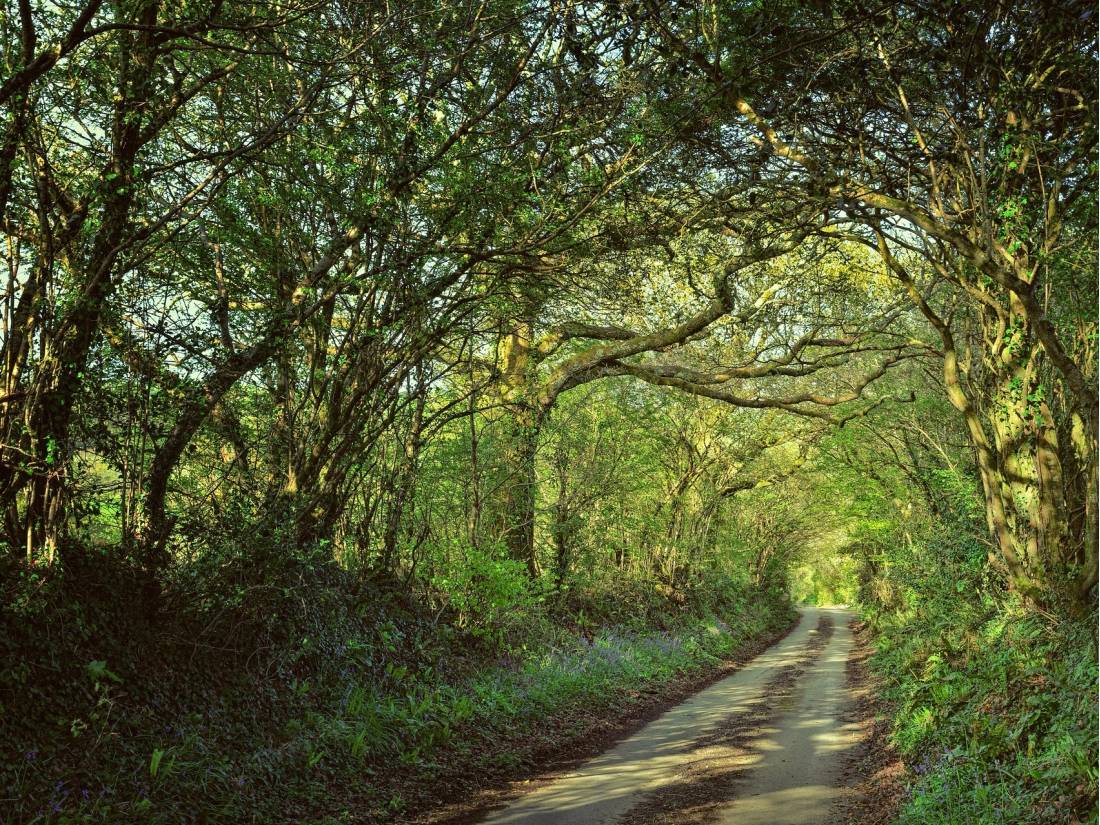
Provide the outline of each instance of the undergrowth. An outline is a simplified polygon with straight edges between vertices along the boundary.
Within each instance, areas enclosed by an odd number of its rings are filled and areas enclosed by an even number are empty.
[[[556,598],[486,576],[479,611],[470,611],[476,599],[464,592],[460,610],[447,604],[431,611],[384,582],[366,581],[308,555],[258,567],[228,560],[216,571],[181,571],[150,619],[143,602],[140,579],[93,553],[71,555],[66,577],[53,583],[8,582],[0,612],[0,710],[9,734],[0,745],[0,821],[34,823],[343,822],[399,818],[404,811],[429,803],[439,783],[458,773],[515,774],[537,748],[567,740],[594,713],[613,717],[643,691],[677,675],[710,667],[756,637],[791,621],[791,607],[779,593],[764,593],[733,581],[709,590],[706,598],[667,601],[650,585],[623,582],[618,591],[583,587]],[[28,587],[37,587],[33,602],[19,598]],[[496,579],[515,573],[501,566]]]
[[[1002,583],[984,567],[981,546],[957,537],[938,536],[915,548],[913,557],[897,563],[893,580],[908,582],[892,605],[868,611],[878,634],[878,650],[872,662],[886,686],[885,697],[894,709],[894,740],[912,770],[912,787],[897,821],[898,825],[1047,825],[1097,822],[1097,658],[1095,614],[1075,619],[1070,611],[1036,611],[1005,592]],[[942,564],[917,576],[907,566],[938,558]]]

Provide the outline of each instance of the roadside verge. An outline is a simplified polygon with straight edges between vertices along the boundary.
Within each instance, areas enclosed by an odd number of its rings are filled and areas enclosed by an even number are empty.
[[[664,676],[631,684],[625,681],[609,685],[606,693],[583,702],[563,702],[559,712],[546,713],[536,726],[523,721],[510,732],[484,731],[441,756],[432,777],[419,777],[418,797],[399,821],[428,825],[462,825],[478,821],[485,812],[534,789],[615,745],[685,699],[737,670],[784,637],[797,625],[797,615],[789,609],[775,609],[761,632],[741,638],[708,624],[701,634],[689,636],[688,647],[700,646],[692,661]],[[501,754],[509,755],[502,765]]]

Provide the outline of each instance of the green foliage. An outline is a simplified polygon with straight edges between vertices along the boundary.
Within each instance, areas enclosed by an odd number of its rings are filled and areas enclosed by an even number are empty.
[[[868,559],[875,572],[866,576],[862,593],[864,608],[878,632],[878,651],[871,662],[886,686],[885,697],[894,707],[894,740],[914,771],[912,795],[900,814],[899,825],[974,823],[1032,823],[1095,821],[1097,770],[1097,652],[1094,620],[1040,613],[1005,592],[1003,583],[986,565],[986,547],[976,534],[976,505],[956,508],[951,521],[926,525],[906,540],[895,534],[893,545],[883,535],[878,549]],[[954,476],[941,475],[939,493],[962,504],[963,492]]]
[[[913,765],[916,776],[912,798],[901,814],[900,823],[1046,823],[1069,820],[1071,811],[1083,822],[1091,815],[1095,822],[1097,770],[1097,664],[1093,624],[1066,620],[1053,624],[1010,602],[942,612],[923,607],[907,620],[881,624],[880,648],[874,664],[889,685],[886,696],[896,704],[895,741]]]
[[[855,566],[858,605],[875,632],[877,648],[871,662],[880,679],[893,723],[892,738],[911,770],[911,790],[902,807],[897,825],[1087,822],[1096,820],[1097,645],[1094,612],[1057,600],[1042,610],[1007,588],[1004,572],[991,565],[980,480],[970,463],[944,446],[962,441],[958,428],[936,400],[921,402],[909,426],[893,433],[868,428],[837,432],[826,447],[837,459],[826,482],[845,519],[846,552]]]
[[[1083,629],[1095,520],[1095,409],[1096,288],[1095,106],[1092,32],[1075,8],[1043,4],[906,4],[879,14],[848,3],[661,4],[484,2],[320,3],[9,3],[2,19],[0,214],[9,289],[0,309],[4,394],[0,408],[0,785],[17,821],[206,821],[350,819],[332,788],[388,817],[416,803],[396,773],[422,778],[463,748],[486,770],[523,765],[519,743],[549,716],[615,709],[640,686],[704,666],[789,617],[788,599],[861,603],[881,631],[879,665],[897,704],[896,740],[909,753],[938,752],[905,816],[933,822],[1041,818],[1061,804],[1080,812],[1096,751],[1070,720],[1095,693],[1094,641]],[[1030,604],[1004,596],[1005,581],[1043,597]],[[987,508],[1008,535],[987,541]]]
[[[848,554],[828,555],[821,554],[792,569],[790,573],[790,591],[793,602],[818,605],[849,605],[855,603],[858,595],[857,562]]]
[[[457,626],[500,647],[506,647],[509,640],[522,635],[522,625],[531,607],[538,599],[537,586],[529,577],[524,563],[508,557],[504,548],[455,547],[446,552],[438,552],[443,561],[431,584],[437,590],[445,605],[455,613]]]
[[[391,818],[410,805],[418,787],[427,787],[444,764],[494,771],[517,769],[548,718],[585,720],[622,711],[644,688],[708,666],[764,633],[778,630],[793,618],[786,599],[731,581],[715,581],[711,598],[683,604],[629,587],[577,590],[566,604],[538,598],[521,567],[492,553],[463,555],[475,574],[458,578],[435,610],[410,601],[394,583],[366,583],[308,551],[279,554],[262,574],[242,564],[234,545],[217,553],[220,580],[211,578],[211,555],[197,571],[180,571],[172,597],[182,605],[170,626],[155,628],[141,618],[141,584],[107,555],[85,561],[82,599],[75,599],[76,579],[65,580],[31,613],[0,609],[0,641],[7,666],[0,673],[0,701],[10,736],[0,744],[0,778],[11,791],[1,810],[6,821],[111,823],[117,821],[180,822],[200,811],[209,822],[339,819],[347,799],[354,797],[377,819]],[[125,586],[129,598],[98,600],[87,593],[119,592]],[[265,550],[256,536],[252,559]]]

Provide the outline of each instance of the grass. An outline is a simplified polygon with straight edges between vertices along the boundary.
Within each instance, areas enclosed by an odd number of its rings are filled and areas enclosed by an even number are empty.
[[[336,822],[388,821],[430,804],[463,776],[491,777],[522,773],[534,757],[623,712],[644,692],[657,690],[682,675],[711,668],[747,643],[790,622],[791,608],[784,598],[741,586],[693,607],[604,593],[575,605],[526,604],[521,622],[511,610],[508,635],[469,632],[378,591],[353,591],[338,577],[309,580],[295,572],[291,584],[251,590],[229,611],[224,596],[211,596],[217,611],[175,613],[171,624],[149,624],[137,612],[138,599],[96,601],[94,581],[74,581],[52,594],[40,591],[34,612],[10,599],[0,615],[0,704],[6,733],[0,745],[0,821],[36,823]]]
[[[1097,669],[1095,623],[1091,620],[1058,619],[1026,610],[1010,600],[977,602],[958,597],[952,610],[935,610],[935,606],[880,620],[878,650],[872,664],[887,683],[886,697],[895,706],[894,739],[914,772],[911,794],[897,821],[898,825],[1046,825],[1097,822]]]

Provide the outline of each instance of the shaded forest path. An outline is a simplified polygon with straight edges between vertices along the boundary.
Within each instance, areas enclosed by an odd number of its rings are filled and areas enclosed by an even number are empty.
[[[485,825],[647,825],[659,823],[728,823],[732,825],[807,825],[827,822],[830,808],[846,792],[840,782],[846,755],[859,739],[857,727],[843,719],[850,701],[844,671],[854,641],[847,625],[850,614],[840,609],[804,608],[795,631],[740,670],[669,711],[609,751],[485,818]]]

